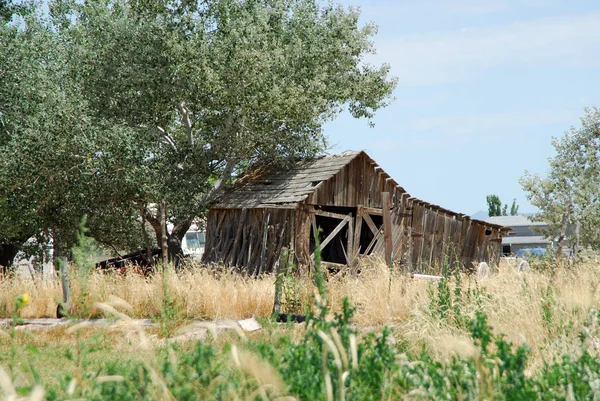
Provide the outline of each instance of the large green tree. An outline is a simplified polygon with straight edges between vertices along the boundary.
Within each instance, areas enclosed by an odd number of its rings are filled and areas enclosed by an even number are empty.
[[[559,238],[559,243],[564,244],[568,234],[567,227],[573,227],[572,239],[576,249],[580,240],[582,245],[600,246],[600,109],[594,107],[585,110],[585,114],[581,121],[581,127],[573,127],[560,138],[553,138],[552,143],[557,154],[549,159],[549,168],[547,174],[543,176],[526,172],[520,182],[527,195],[528,200],[540,210],[534,218],[538,221],[543,221],[549,224],[548,236]]]
[[[180,253],[180,241],[195,217],[202,215],[210,195],[245,166],[262,161],[276,162],[299,156],[312,156],[323,150],[327,144],[320,128],[346,108],[355,117],[371,118],[374,112],[389,101],[395,81],[389,78],[387,66],[372,66],[365,63],[364,56],[374,51],[370,39],[375,32],[374,25],[359,26],[359,11],[313,0],[241,0],[171,1],[106,0],[81,3],[52,2],[54,19],[68,38],[73,51],[68,74],[81,90],[93,118],[121,128],[134,138],[139,151],[147,154],[143,162],[128,166],[140,190],[132,199],[159,236],[162,227],[158,205],[167,204],[166,217],[175,225],[168,235],[170,253]]]
[[[136,229],[139,238],[139,226],[132,218],[135,209],[130,202],[136,190],[128,173],[131,165],[146,157],[131,140],[128,131],[92,118],[77,83],[69,80],[67,66],[73,52],[67,37],[63,36],[34,5],[25,4],[12,10],[13,14],[0,25],[0,198],[0,266],[9,265],[19,248],[29,237],[37,236],[40,244],[52,237],[57,253],[64,254],[76,238],[76,231],[82,216],[88,214],[90,222],[96,222],[94,234],[101,242],[121,246],[136,241],[132,227]]]

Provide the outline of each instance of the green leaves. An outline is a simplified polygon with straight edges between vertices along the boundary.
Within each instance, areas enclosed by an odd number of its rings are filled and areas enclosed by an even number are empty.
[[[356,118],[372,118],[374,112],[388,103],[396,80],[389,78],[388,66],[369,66],[362,57],[374,51],[370,40],[376,27],[358,25],[358,11],[313,0],[210,0],[205,2],[114,0],[77,2],[56,0],[49,3],[50,15],[46,20],[38,10],[23,16],[28,22],[20,27],[2,26],[1,47],[0,92],[0,177],[7,180],[6,190],[0,193],[0,214],[10,216],[4,228],[26,226],[31,232],[52,231],[67,249],[73,242],[80,217],[87,213],[93,236],[100,242],[118,242],[106,227],[130,226],[139,213],[138,205],[148,206],[166,201],[169,221],[175,224],[173,236],[182,236],[193,219],[204,214],[207,200],[216,183],[225,182],[248,166],[261,161],[282,162],[290,158],[316,155],[327,146],[320,127],[347,108]],[[99,226],[100,216],[110,223]]]
[[[67,249],[74,243],[80,218],[87,213],[94,222],[99,214],[110,224],[122,227],[134,209],[131,200],[137,193],[140,179],[131,180],[128,172],[145,157],[138,151],[139,145],[134,146],[124,129],[93,118],[76,82],[68,78],[67,67],[73,55],[68,38],[45,23],[34,9],[30,14],[23,15],[26,25],[18,27],[0,26],[0,41],[8,46],[0,46],[0,58],[4,61],[0,70],[0,180],[3,184],[0,188],[0,241],[10,241],[14,238],[27,238],[34,235],[47,236],[52,233],[55,245]],[[105,242],[117,230],[109,230],[104,233],[93,232],[99,240]]]
[[[595,107],[590,109],[585,109],[585,115],[581,120],[582,124],[580,128],[573,127],[560,138],[553,138],[552,143],[556,151],[556,155],[549,159],[549,169],[547,175],[543,177],[526,172],[520,182],[527,195],[528,200],[541,211],[534,219],[550,223],[550,236],[558,234],[564,218],[568,227],[575,227],[579,222],[581,229],[581,244],[597,246],[600,242],[597,229],[600,225],[600,147],[600,109]]]

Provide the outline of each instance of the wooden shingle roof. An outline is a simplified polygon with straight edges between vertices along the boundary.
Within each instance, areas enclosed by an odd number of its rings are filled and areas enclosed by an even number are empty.
[[[296,204],[306,199],[320,183],[332,177],[362,152],[347,152],[342,154],[323,156],[310,159],[302,159],[286,169],[279,169],[271,167],[267,167],[253,171],[219,193],[211,204],[211,208],[224,209],[251,208],[284,207],[294,208]]]
[[[319,184],[331,178],[358,156],[362,154],[373,163],[373,168],[378,168],[377,163],[362,151],[323,156],[309,159],[300,159],[292,165],[285,168],[270,166],[255,169],[222,190],[214,198],[208,207],[216,209],[269,208],[294,208],[314,192]],[[460,214],[430,203],[424,202],[416,198],[411,198],[414,202],[418,202],[433,210],[462,219],[471,217]],[[490,227],[507,230],[501,225],[474,219],[470,219],[474,222]],[[392,179],[393,183],[404,193],[406,192]]]

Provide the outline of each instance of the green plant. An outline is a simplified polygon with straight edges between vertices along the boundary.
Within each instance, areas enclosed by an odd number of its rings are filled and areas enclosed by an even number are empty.
[[[542,290],[540,300],[541,306],[542,320],[547,330],[551,330],[553,326],[553,314],[555,306],[555,300],[552,287],[548,285],[545,290]]]
[[[303,312],[304,303],[303,294],[304,285],[294,273],[295,267],[291,262],[285,271],[279,274],[278,280],[281,280],[281,284],[283,289],[283,296],[282,306],[285,313],[299,313]]]
[[[171,337],[174,333],[183,323],[186,317],[185,310],[182,306],[181,302],[174,298],[170,290],[168,281],[169,275],[174,273],[169,266],[166,268],[162,269],[161,276],[162,274],[162,288],[163,292],[162,297],[162,306],[158,315],[152,316],[152,320],[158,323],[163,337],[167,339]]]
[[[86,225],[88,217],[84,215],[81,220],[78,231],[76,244],[71,249],[73,260],[72,267],[73,265],[74,278],[79,282],[80,295],[74,298],[72,306],[79,316],[84,318],[88,318],[92,316],[92,306],[95,302],[94,297],[89,288],[89,283],[90,277],[95,265],[93,257],[98,253],[95,241],[92,237],[88,236],[89,230]]]

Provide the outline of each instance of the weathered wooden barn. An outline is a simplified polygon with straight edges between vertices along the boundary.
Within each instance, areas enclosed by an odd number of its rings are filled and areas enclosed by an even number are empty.
[[[315,247],[315,231],[320,230],[322,261],[357,267],[360,256],[378,254],[401,265],[405,271],[422,272],[445,263],[461,262],[469,269],[475,261],[495,262],[500,255],[503,227],[450,211],[412,197],[388,175],[364,152],[348,152],[342,154],[300,160],[290,168],[282,169],[267,166],[253,171],[219,193],[212,203],[207,216],[207,232],[204,262],[222,262],[230,266],[236,266],[250,274],[272,271],[284,247],[300,269],[310,268]]]

